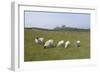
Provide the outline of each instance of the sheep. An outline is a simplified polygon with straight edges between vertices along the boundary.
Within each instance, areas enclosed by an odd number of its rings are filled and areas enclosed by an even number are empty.
[[[37,37],[35,39],[35,43],[40,44],[44,44],[44,38],[40,37],[41,38]]]
[[[80,41],[78,39],[76,42],[76,47],[80,47]]]
[[[54,47],[54,40],[49,40],[45,42],[44,47],[45,48],[49,48]]]
[[[57,47],[60,46],[64,46],[64,40],[62,40],[57,43]]]
[[[71,41],[66,41],[65,44],[65,48],[67,48],[69,46],[70,42]]]

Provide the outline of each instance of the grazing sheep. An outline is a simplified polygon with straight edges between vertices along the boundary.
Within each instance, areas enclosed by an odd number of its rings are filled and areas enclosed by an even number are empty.
[[[37,37],[35,39],[35,43],[40,44],[44,44],[44,38],[40,37],[41,38]]]
[[[45,42],[44,47],[45,48],[55,47],[54,46],[54,40],[49,40]]]
[[[76,41],[76,47],[80,47],[80,41],[78,41],[80,40]]]
[[[60,46],[64,46],[64,40],[62,40],[57,43],[57,47]]]
[[[65,48],[67,48],[69,46],[70,42],[71,41],[66,41],[65,44]]]

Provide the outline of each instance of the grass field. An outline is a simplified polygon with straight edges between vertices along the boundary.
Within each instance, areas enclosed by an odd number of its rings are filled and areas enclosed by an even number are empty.
[[[24,28],[24,60],[25,62],[30,61],[37,61],[52,60],[60,60],[75,59],[83,59],[90,58],[90,31],[74,31],[76,30],[71,31],[65,30],[67,31],[49,31],[38,29],[34,29]],[[37,36],[46,38],[45,39],[45,41],[49,39],[53,39],[55,42],[55,43],[60,40],[67,40],[65,41],[69,40],[71,43],[71,45],[67,48],[60,47],[50,48],[45,49],[44,50],[43,45],[36,44],[34,41],[35,37],[38,37]],[[74,41],[75,42],[77,40],[80,40],[81,42],[81,47],[79,48],[75,47]]]

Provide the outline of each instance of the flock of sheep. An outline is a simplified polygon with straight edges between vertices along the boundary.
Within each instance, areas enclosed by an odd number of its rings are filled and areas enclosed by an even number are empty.
[[[54,44],[54,40],[51,39],[46,41],[45,43],[44,38],[40,37],[36,37],[35,39],[35,43],[37,44],[41,44],[44,45],[44,48],[49,48],[62,46],[65,48],[68,48],[69,44],[70,46],[70,41],[66,41],[66,42],[63,40],[58,41],[56,45]],[[75,42],[75,46],[78,47],[80,47],[80,41],[79,40]]]

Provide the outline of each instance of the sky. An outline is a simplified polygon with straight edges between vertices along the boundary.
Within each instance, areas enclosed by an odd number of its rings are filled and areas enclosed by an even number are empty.
[[[67,27],[80,28],[85,29],[89,29],[90,27],[90,14],[86,13],[68,13],[54,12],[41,12],[37,11],[39,12],[33,11],[25,11],[24,14],[24,24],[25,22],[24,26],[27,27],[34,27],[39,28],[50,29],[54,29],[56,27],[62,27],[60,26],[65,25]]]

